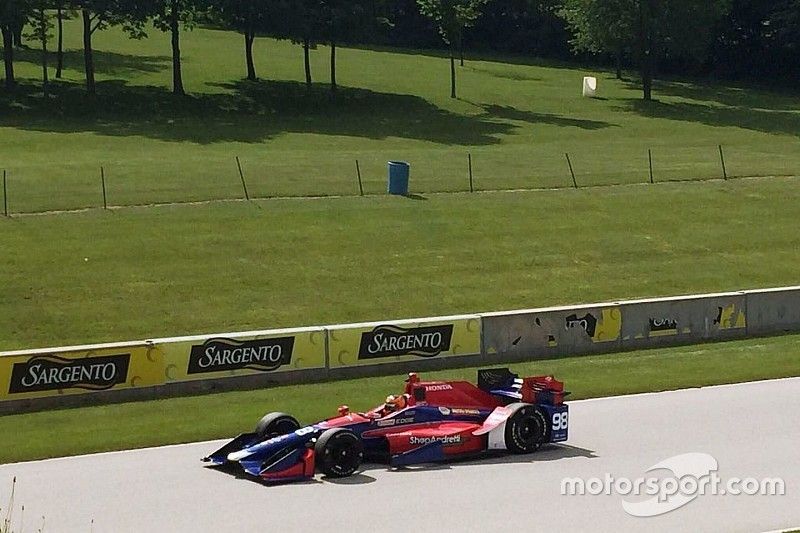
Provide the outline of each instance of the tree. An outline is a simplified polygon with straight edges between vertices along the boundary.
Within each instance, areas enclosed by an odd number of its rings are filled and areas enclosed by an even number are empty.
[[[800,0],[784,0],[778,2],[771,18],[774,20],[776,28],[776,36],[780,41],[782,45],[793,49],[795,53],[800,52]]]
[[[490,0],[417,0],[421,13],[433,20],[436,24],[441,37],[449,49],[450,63],[451,98],[456,98],[455,46],[462,40],[464,30],[473,24],[480,17],[480,8]]]
[[[48,41],[52,37],[51,33],[53,26],[49,10],[50,4],[45,0],[34,0],[33,7],[29,22],[31,27],[31,32],[26,37],[39,42],[41,46],[41,55],[42,77],[43,89],[45,97],[47,97],[49,88],[48,63]]]
[[[25,46],[23,40],[23,33],[27,20],[25,16],[21,16],[14,19],[12,23],[12,31],[14,46],[18,48],[24,48]],[[16,3],[21,6],[28,6],[22,8],[26,13],[30,13],[30,2],[23,0],[16,0]]]
[[[72,19],[74,16],[74,12],[69,9],[66,0],[56,0],[55,3],[57,30],[56,72],[54,77],[61,78],[63,71],[63,62],[64,58],[63,43],[63,21]]]
[[[2,33],[3,47],[3,57],[5,76],[5,85],[6,89],[10,90],[14,88],[16,84],[14,68],[14,43],[22,41],[18,37],[17,33],[24,25],[30,12],[30,4],[25,0],[0,0],[0,33]]]
[[[655,74],[657,57],[662,54],[668,54],[701,58],[709,52],[715,23],[724,13],[727,8],[728,0],[708,0],[701,2],[694,0],[566,0],[560,13],[574,34],[572,44],[575,50],[620,55],[625,48],[633,49],[638,60],[644,100],[652,100],[652,85]]]
[[[92,37],[95,32],[111,26],[120,26],[130,38],[140,39],[146,36],[144,25],[147,19],[152,13],[152,7],[149,3],[132,0],[79,0],[78,5],[81,11],[83,26],[83,37],[84,61],[87,93],[96,94],[95,70],[92,43]]]
[[[464,66],[465,62],[464,57],[464,37],[466,30],[473,27],[481,13],[477,8],[475,10],[462,13],[466,14],[469,13],[475,16],[466,16],[461,18],[460,23],[461,25],[458,31],[458,43],[460,66]],[[487,1],[476,3],[482,7],[489,2]]]
[[[153,24],[159,30],[170,33],[171,39],[173,85],[173,94],[184,97],[185,93],[183,83],[180,44],[180,33],[181,25],[188,30],[194,28],[197,11],[197,4],[192,0],[156,0]]]
[[[312,84],[312,76],[310,60],[310,49],[316,49],[318,41],[317,39],[322,16],[322,6],[319,0],[292,0],[292,8],[293,16],[289,19],[290,23],[286,29],[293,36],[292,40],[301,44],[303,49],[304,69],[306,87],[310,89]]]
[[[337,62],[336,52],[338,43],[345,38],[356,40],[360,29],[367,23],[366,11],[360,0],[320,0],[320,8],[318,13],[320,20],[320,41],[328,44],[330,48],[330,91],[335,94],[337,90],[336,68]]]
[[[265,30],[265,21],[270,20],[279,25],[288,13],[288,8],[284,0],[213,0],[212,5],[216,16],[227,26],[236,30],[243,35],[245,56],[246,74],[247,79],[253,81],[257,80],[257,74],[254,61],[253,46],[258,33]]]
[[[320,36],[323,16],[323,6],[321,0],[273,0],[269,18],[265,17],[261,22],[264,33],[279,39],[287,39],[302,46],[306,87],[310,89],[312,85],[312,75],[310,59],[310,50],[315,49],[320,40]]]
[[[569,59],[573,56],[568,41],[570,37],[563,19],[557,15],[563,0],[492,0],[482,11],[481,17],[475,23],[474,30],[470,30],[470,42],[498,52],[521,53],[530,56],[564,59]]]
[[[723,19],[718,23],[712,56],[707,64],[719,77],[753,79],[762,81],[766,78],[789,84],[795,83],[800,73],[800,0],[732,0],[730,8]]]
[[[603,1],[589,0],[567,0],[561,13],[574,34],[570,42],[576,51],[586,51],[597,54],[607,52],[614,53],[616,60],[616,74],[618,79],[622,79],[622,57],[624,53],[635,41],[634,31],[638,26],[637,12],[635,8],[635,2],[631,0],[607,0]]]
[[[336,69],[336,47],[339,36],[341,21],[346,18],[352,3],[347,0],[321,0],[321,15],[323,20],[323,24],[325,39],[328,43],[330,48],[330,91],[335,94],[337,90]]]

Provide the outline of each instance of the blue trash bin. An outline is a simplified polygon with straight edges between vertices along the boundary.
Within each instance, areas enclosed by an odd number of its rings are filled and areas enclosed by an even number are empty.
[[[409,163],[402,161],[388,161],[388,185],[387,189],[389,194],[407,196],[409,189],[409,181],[410,167]]]

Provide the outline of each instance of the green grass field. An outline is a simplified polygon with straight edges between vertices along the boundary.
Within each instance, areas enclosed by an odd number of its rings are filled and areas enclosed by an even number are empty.
[[[15,95],[0,94],[0,167],[8,171],[8,199],[12,214],[102,205],[99,166],[105,167],[110,204],[125,205],[241,197],[235,157],[240,155],[252,196],[356,195],[355,160],[360,160],[367,193],[382,192],[387,159],[411,161],[413,192],[460,191],[467,189],[467,153],[472,154],[477,189],[570,187],[571,181],[564,154],[569,151],[580,185],[629,184],[623,187],[361,198],[289,199],[137,208],[0,218],[0,350],[213,332],[498,310],[617,299],[798,284],[800,180],[790,177],[694,182],[722,176],[717,145],[724,145],[729,176],[794,176],[800,168],[800,101],[795,94],[676,81],[657,84],[657,102],[645,106],[635,85],[599,71],[601,99],[580,98],[581,76],[598,71],[510,58],[471,60],[459,71],[460,99],[448,99],[448,61],[429,52],[342,48],[339,53],[340,95],[332,101],[325,88],[327,49],[312,52],[316,85],[310,93],[302,86],[302,51],[291,43],[259,38],[256,53],[261,83],[242,83],[241,36],[203,28],[184,35],[186,100],[170,96],[168,37],[155,31],[144,42],[130,41],[114,30],[96,35],[99,94],[93,101],[83,94],[79,25],[68,24],[66,81],[53,86],[55,97],[47,101],[31,80],[38,76],[37,51],[20,51],[19,75],[27,79]],[[342,401],[363,409],[396,387],[394,377],[0,417],[0,462],[227,436],[250,427],[264,410],[290,410],[306,421],[322,417]],[[518,364],[519,372],[551,372],[566,380],[578,398],[798,375],[797,336],[693,347]],[[655,179],[688,181],[648,185],[648,149],[652,149]],[[474,370],[451,370],[433,375],[471,378]]]
[[[418,192],[467,189],[467,153],[473,154],[476,186],[480,189],[568,186],[572,183],[563,153],[569,152],[580,184],[630,183],[648,180],[648,148],[652,149],[656,180],[721,177],[717,144],[724,144],[729,175],[793,175],[800,172],[800,101],[796,95],[684,82],[661,83],[656,90],[658,101],[645,106],[634,83],[615,81],[608,72],[599,72],[601,100],[580,98],[581,76],[598,71],[558,65],[538,66],[518,57],[468,61],[459,71],[460,99],[448,98],[448,61],[431,53],[341,48],[338,79],[343,88],[334,102],[326,91],[328,51],[324,46],[312,52],[314,77],[321,84],[309,95],[301,84],[302,54],[298,45],[264,38],[256,42],[257,68],[265,82],[244,83],[240,35],[202,28],[183,35],[185,78],[191,98],[176,101],[169,93],[170,69],[168,36],[153,30],[147,40],[133,42],[114,29],[96,34],[99,96],[95,102],[83,96],[79,23],[67,25],[67,83],[53,88],[59,97],[44,103],[40,91],[27,84],[16,98],[0,97],[0,165],[9,171],[9,203],[14,213],[101,205],[99,166],[106,167],[109,201],[118,205],[242,196],[234,156],[241,157],[253,196],[356,194],[355,159],[361,162],[367,193],[383,191],[386,160],[405,159],[412,163],[412,189]],[[19,75],[33,79],[40,75],[36,50],[20,52]]]
[[[276,410],[292,413],[302,422],[308,423],[335,415],[336,406],[347,403],[353,410],[364,410],[380,404],[386,395],[402,389],[402,375],[211,395],[63,410],[0,417],[0,463],[74,454],[228,437],[250,430],[265,412]],[[573,399],[728,383],[800,374],[800,363],[796,351],[798,336],[788,336],[688,347],[541,361],[512,365],[514,371],[526,375],[551,373],[565,381]],[[424,379],[475,379],[475,368],[423,373]],[[591,423],[571,416],[571,422],[577,425]]]
[[[636,297],[719,291],[797,284],[800,210],[800,179],[768,179],[573,190],[428,196],[427,201],[390,197],[306,200],[295,199],[131,209],[0,219],[0,249],[7,251],[0,262],[0,348],[11,349],[228,331],[501,310]]]

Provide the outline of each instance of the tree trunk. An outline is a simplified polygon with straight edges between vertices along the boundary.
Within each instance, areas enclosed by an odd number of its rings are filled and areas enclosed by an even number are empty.
[[[306,86],[310,89],[312,85],[312,79],[310,61],[310,55],[309,51],[310,47],[310,39],[307,37],[305,37],[303,43],[304,56],[305,78]]]
[[[257,81],[257,76],[254,62],[253,51],[253,46],[255,38],[255,30],[253,26],[253,22],[254,14],[251,7],[246,13],[246,23],[245,30],[243,31],[245,42],[245,53],[246,59],[247,79],[251,81]]]
[[[336,43],[332,39],[330,46],[331,50],[330,59],[330,88],[332,93],[335,93],[337,89],[336,72]]]
[[[183,85],[182,76],[180,42],[180,10],[178,4],[178,0],[172,0],[170,11],[170,25],[172,53],[173,87],[173,95],[184,96],[185,92]]]
[[[13,89],[15,85],[15,80],[13,64],[13,36],[11,28],[7,25],[4,25],[0,30],[2,30],[3,45],[4,51],[3,57],[5,70],[5,87],[9,90]]]
[[[643,98],[646,101],[651,101],[652,97],[652,83],[653,79],[652,60],[652,39],[649,27],[649,12],[645,11],[649,7],[648,0],[640,0],[639,5],[639,17],[638,40],[640,68],[640,73],[642,82]]]
[[[255,35],[249,29],[244,32],[246,57],[247,79],[251,81],[257,81],[257,76],[254,63],[253,52],[253,46]]]
[[[14,45],[19,48],[23,48],[24,46],[22,38],[22,35],[24,27],[24,23],[16,25],[12,28],[13,30],[13,35]]]
[[[456,98],[456,77],[455,60],[453,46],[451,43],[450,48],[450,63],[451,85],[451,98]]]
[[[40,9],[38,14],[40,19],[39,22],[40,26],[43,30],[40,36],[42,47],[42,71],[43,91],[46,99],[48,96],[49,83],[48,72],[48,58],[47,56],[48,52],[47,47],[48,43],[47,38],[47,14],[44,9]]]
[[[96,94],[96,88],[92,45],[91,37],[92,39],[91,17],[88,11],[82,9],[83,29],[84,61],[85,65],[85,75],[87,92],[92,95]]]
[[[623,53],[623,49],[621,45],[617,47],[616,52],[615,62],[616,70],[616,80],[622,80],[622,71]]]
[[[57,24],[58,28],[57,45],[57,64],[55,77],[60,79],[62,77],[63,65],[63,15],[64,17],[63,9],[63,5],[59,3],[57,10]]]
[[[642,62],[641,72],[643,92],[643,99],[646,101],[652,101],[652,87],[653,79],[651,59],[649,51],[648,51]]]

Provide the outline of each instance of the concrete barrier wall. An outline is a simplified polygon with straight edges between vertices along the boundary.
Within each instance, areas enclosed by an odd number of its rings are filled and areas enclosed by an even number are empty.
[[[582,354],[618,350],[620,346],[621,323],[620,308],[618,304],[561,307],[526,310],[503,313],[489,313],[481,315],[483,331],[483,352],[489,360],[508,361],[545,358],[573,354]]]
[[[483,314],[483,353],[500,361],[512,361],[666,346],[746,337],[747,333],[747,305],[745,292],[629,301],[581,306],[561,307]],[[800,329],[800,318],[795,325]]]
[[[249,388],[470,365],[485,365],[542,358],[657,347],[800,331],[800,286],[762,290],[629,301],[469,315],[157,339],[133,342],[0,353],[0,413],[191,394],[201,392]]]
[[[748,318],[747,330],[749,335],[765,335],[786,332],[797,331],[800,323],[800,287],[789,287],[785,288],[771,289],[744,292],[747,300]]]
[[[622,308],[621,348],[626,349],[644,348],[703,342],[711,340],[722,340],[745,337],[747,333],[747,306],[745,293],[724,293],[698,296],[643,300],[625,302]]]

